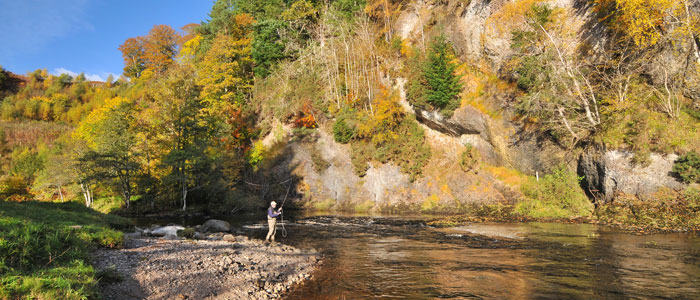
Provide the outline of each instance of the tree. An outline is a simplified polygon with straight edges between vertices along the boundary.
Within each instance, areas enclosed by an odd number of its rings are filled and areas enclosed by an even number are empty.
[[[123,73],[125,77],[132,78],[138,78],[145,69],[146,65],[144,54],[144,42],[142,37],[128,38],[118,49],[122,52],[122,54],[124,61],[124,66]]]
[[[571,44],[567,44],[575,33],[565,30],[565,13],[560,9],[553,9],[545,4],[532,4],[525,13],[523,23],[512,32],[511,47],[516,53],[509,63],[511,70],[511,78],[527,93],[519,98],[519,109],[523,115],[544,121],[547,129],[556,137],[570,136],[575,143],[586,134],[600,129],[601,117],[599,110],[599,100],[589,66],[582,60],[577,59],[576,53]]]
[[[169,26],[165,25],[155,25],[146,36],[142,36],[128,39],[119,47],[124,60],[124,75],[130,78],[139,78],[145,69],[149,69],[158,74],[163,73],[168,67],[174,63],[178,53],[178,48],[182,41],[182,37],[173,29]]]
[[[656,44],[663,36],[666,25],[664,20],[678,4],[679,0],[595,0],[594,2],[596,9],[603,17],[603,21],[608,24],[611,29],[620,33],[624,36],[632,40],[639,47],[647,47]]]
[[[235,103],[239,105],[243,104],[252,87],[252,75],[253,61],[251,57],[251,38],[249,37],[253,20],[251,16],[246,14],[235,15],[235,23],[237,27],[229,32],[233,35],[218,34],[211,48],[205,55],[199,66],[199,74],[197,84],[202,86],[202,98],[209,103],[212,109],[217,110],[222,108],[221,103]]]
[[[61,202],[65,202],[64,192],[63,191],[66,186],[76,181],[75,175],[72,171],[74,161],[71,159],[70,154],[60,142],[55,142],[53,147],[46,156],[44,167],[42,171],[40,171],[32,187],[39,190],[50,188],[55,188],[60,198]]]
[[[402,7],[402,2],[395,3],[390,0],[368,0],[364,10],[366,14],[375,19],[379,20],[383,25],[382,33],[384,34],[386,43],[391,41],[394,29],[394,23],[398,17]]]
[[[169,26],[165,25],[155,25],[149,32],[145,39],[144,50],[144,58],[146,67],[151,69],[158,74],[163,73],[168,67],[174,63],[177,55],[179,45],[181,38],[175,30]]]
[[[266,77],[270,72],[270,68],[278,61],[284,58],[284,49],[285,47],[278,32],[283,27],[283,23],[275,20],[267,20],[256,23],[254,27],[255,31],[255,37],[252,43],[251,55],[255,62],[254,72],[257,77],[262,78]]]
[[[428,53],[428,57],[424,71],[427,86],[426,97],[426,101],[437,107],[449,110],[453,110],[459,106],[458,99],[462,86],[460,79],[455,73],[457,65],[451,61],[453,57],[450,53],[450,45],[442,35],[435,38],[431,44],[430,50]]]
[[[205,113],[203,101],[199,98],[200,90],[195,83],[195,73],[192,67],[186,65],[172,69],[165,78],[161,80],[153,92],[154,100],[152,112],[158,115],[157,124],[152,124],[161,132],[157,142],[163,151],[160,163],[160,168],[164,169],[166,174],[164,181],[178,187],[181,198],[183,211],[187,209],[187,196],[190,191],[199,189],[207,185],[211,161],[207,154],[214,127],[212,118]]]
[[[126,208],[129,207],[134,188],[134,179],[139,175],[140,167],[137,159],[140,155],[137,151],[136,124],[134,119],[135,105],[133,101],[126,98],[116,97],[107,100],[104,106],[92,112],[78,127],[74,132],[74,136],[86,141],[89,148],[79,159],[80,163],[86,166],[90,173],[85,177],[89,180],[100,180],[111,179],[117,189],[121,191]]]

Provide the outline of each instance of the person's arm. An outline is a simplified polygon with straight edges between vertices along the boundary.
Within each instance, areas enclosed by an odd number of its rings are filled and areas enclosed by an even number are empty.
[[[280,215],[279,211],[274,211],[271,206],[268,210],[268,216],[274,218]]]

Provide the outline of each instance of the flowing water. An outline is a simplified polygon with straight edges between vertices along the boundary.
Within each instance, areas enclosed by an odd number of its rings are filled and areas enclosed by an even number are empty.
[[[454,228],[430,228],[421,218],[350,216],[316,216],[310,215],[286,222],[287,237],[282,237],[278,230],[278,241],[302,248],[316,248],[324,255],[324,262],[311,280],[293,290],[284,299],[700,299],[700,238],[695,235],[681,234],[634,235],[609,228],[586,224],[561,224],[553,223],[475,224]],[[257,238],[264,238],[266,227],[264,220],[240,219],[230,221],[240,226],[242,233]]]

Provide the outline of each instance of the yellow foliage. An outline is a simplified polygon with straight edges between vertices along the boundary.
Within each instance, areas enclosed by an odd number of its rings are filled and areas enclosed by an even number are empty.
[[[486,26],[494,26],[494,27],[499,35],[509,33],[513,30],[524,24],[526,12],[530,10],[532,6],[544,2],[543,0],[516,0],[506,4],[493,14],[489,18],[486,22]]]
[[[404,57],[412,57],[414,54],[414,48],[410,45],[406,39],[402,39],[401,42],[400,46],[401,46],[400,50],[400,54]]]
[[[679,0],[594,0],[597,10],[605,14],[603,20],[609,21],[612,28],[624,34],[633,40],[636,45],[643,47],[651,46],[657,43],[662,36],[665,28],[664,19],[680,12],[676,11],[682,6]]]
[[[404,117],[402,108],[398,102],[399,98],[397,94],[383,87],[374,101],[374,114],[369,117],[369,120],[358,125],[357,129],[360,136],[365,137],[370,137],[375,144],[381,144],[397,138],[396,133],[392,129],[398,127]]]
[[[180,51],[180,57],[186,60],[188,60],[194,57],[196,53],[196,52],[200,45],[203,38],[199,35],[196,35],[196,36],[184,43],[181,50]]]
[[[220,112],[228,104],[232,104],[243,100],[242,95],[248,92],[252,87],[251,77],[253,61],[251,57],[251,49],[250,26],[254,21],[249,14],[239,14],[235,16],[236,22],[231,34],[220,33],[214,40],[210,50],[205,55],[199,67],[198,85],[203,86],[201,95],[205,101],[209,103],[210,109],[214,112]]]
[[[439,198],[437,195],[433,194],[426,198],[421,205],[421,211],[427,212],[435,210],[438,206]]]
[[[74,138],[85,140],[90,146],[94,146],[95,140],[92,138],[95,133],[96,126],[110,115],[110,113],[122,105],[127,104],[132,104],[133,100],[121,97],[114,97],[106,100],[103,106],[98,109],[93,110],[78,126],[72,134]]]
[[[511,186],[520,186],[527,178],[526,176],[520,173],[516,170],[501,166],[486,166],[485,169],[491,174],[503,182]]]

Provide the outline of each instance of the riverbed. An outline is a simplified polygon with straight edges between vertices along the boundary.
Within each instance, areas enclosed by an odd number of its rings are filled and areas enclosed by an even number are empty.
[[[285,222],[286,238],[280,226],[277,241],[300,248],[318,249],[322,254],[324,262],[311,279],[285,295],[286,299],[563,299],[700,299],[700,238],[694,234],[669,234],[635,235],[607,227],[587,224],[531,223],[482,223],[452,228],[433,228],[425,225],[427,218],[416,217],[326,215],[301,215]],[[264,219],[253,216],[244,217],[234,216],[229,219],[240,232],[253,238],[264,238],[266,231]],[[197,223],[197,220],[181,220],[180,223]]]

